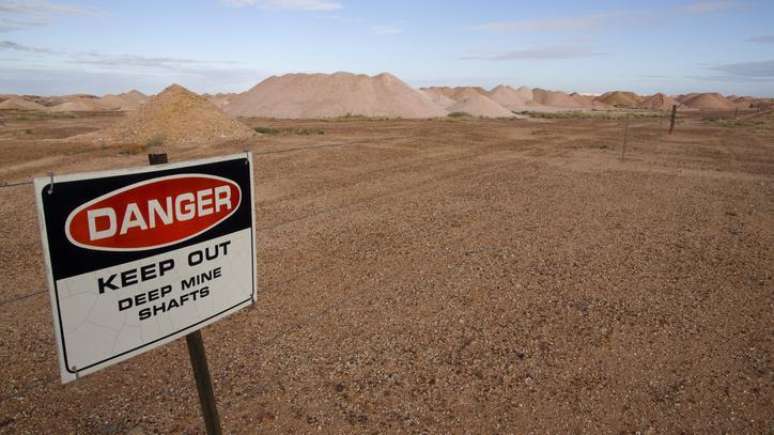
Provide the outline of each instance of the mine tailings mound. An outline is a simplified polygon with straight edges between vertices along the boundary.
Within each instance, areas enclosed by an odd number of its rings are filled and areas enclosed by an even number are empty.
[[[129,92],[116,95],[108,94],[98,99],[97,104],[104,109],[109,110],[135,110],[147,101],[148,97],[136,90],[133,90]]]
[[[674,105],[679,106],[682,104],[673,98],[661,93],[658,93],[651,96],[645,98],[639,105],[639,107],[644,109],[659,110],[671,110]]]
[[[574,98],[566,93],[558,91],[550,91],[537,88],[533,90],[533,104],[552,107],[563,108],[587,108],[592,107],[583,101]]]
[[[73,112],[96,111],[106,110],[106,107],[102,106],[98,98],[80,97],[68,97],[65,102],[51,107],[49,107],[49,111],[56,112]]]
[[[295,119],[310,118],[329,118],[353,115],[372,117],[405,118],[429,118],[446,116],[447,111],[433,102],[426,94],[412,88],[393,75],[385,73],[375,76],[359,75],[343,72],[332,74],[292,74],[270,77],[246,92],[232,97],[223,109],[230,115]]]
[[[254,131],[237,121],[230,118],[206,99],[178,85],[172,85],[154,97],[123,121],[105,130],[75,137],[81,139],[94,139],[99,142],[118,144],[146,144],[152,142],[166,144],[219,142],[251,138],[256,135]]]
[[[0,104],[0,110],[22,110],[26,111],[39,110],[45,110],[46,107],[32,101],[29,101],[23,98],[15,96],[12,96],[1,103]]]
[[[442,93],[433,91],[428,89],[421,89],[420,92],[427,96],[434,104],[445,109],[457,103],[456,101]]]
[[[518,90],[506,85],[499,85],[491,90],[488,95],[491,99],[500,105],[510,110],[527,110],[527,106],[530,101],[532,101],[532,91],[528,89],[528,93],[523,90]]]
[[[715,110],[732,110],[736,108],[736,105],[718,93],[703,93],[701,94],[697,94],[686,98],[682,101],[685,106],[696,109]]]
[[[595,100],[610,106],[626,108],[635,108],[639,107],[642,100],[642,98],[633,92],[623,91],[610,91],[596,98]]]
[[[497,103],[488,97],[477,93],[476,94],[465,97],[449,108],[450,113],[466,113],[473,116],[495,118],[512,117],[516,116],[511,111]]]
[[[440,87],[433,87],[421,88],[422,91],[445,96],[455,101],[459,101],[467,97],[478,95],[488,96],[488,92],[484,89],[480,87],[474,86],[446,87],[442,86]]]

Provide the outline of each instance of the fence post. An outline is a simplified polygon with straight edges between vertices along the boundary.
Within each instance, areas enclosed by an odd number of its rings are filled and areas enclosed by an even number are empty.
[[[673,132],[675,126],[677,110],[677,105],[673,105],[672,108],[670,124],[669,132],[670,136]]]
[[[625,158],[625,154],[627,146],[629,131],[629,123],[630,119],[628,115],[625,119],[624,130],[623,144],[622,146],[620,159],[622,162]]]

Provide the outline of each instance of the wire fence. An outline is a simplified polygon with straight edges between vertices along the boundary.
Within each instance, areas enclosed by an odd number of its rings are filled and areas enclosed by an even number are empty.
[[[269,231],[280,227],[345,209],[380,199],[407,192],[418,188],[414,186],[402,189],[395,189],[389,192],[379,194],[375,195],[338,206],[319,210],[300,217],[287,220],[267,226],[255,228],[257,232]],[[473,158],[486,154],[486,151],[482,151],[444,159],[435,159],[431,162],[423,164],[416,164],[400,165],[367,172],[360,175],[372,175],[378,172],[383,172],[388,169],[392,172],[410,169],[424,169],[443,164]],[[0,307],[27,299],[47,292],[47,290],[40,290],[28,294],[24,294],[0,301]],[[277,152],[269,152],[263,154],[273,154]],[[348,145],[352,144],[340,144],[337,146]],[[317,146],[314,148],[320,148],[324,146]],[[291,152],[289,149],[284,152]]]
[[[399,194],[411,192],[418,192],[424,189],[430,189],[440,182],[463,177],[469,177],[486,172],[494,172],[515,162],[511,160],[497,164],[491,163],[484,167],[435,178],[421,184],[402,189],[394,189],[388,192],[350,203],[337,207],[333,207],[296,219],[285,221],[272,226],[258,229],[259,232],[274,229],[292,223],[326,214],[335,214],[356,206],[380,200]],[[356,290],[344,293],[320,310],[286,327],[263,342],[262,345],[269,345],[323,317],[336,307],[341,306],[343,302],[363,294],[371,287],[356,288]],[[0,403],[16,399],[36,389],[45,387],[58,379],[60,375],[56,374],[35,381],[21,389],[0,398]],[[283,286],[318,272],[326,267],[325,265],[315,265],[276,285]],[[0,305],[5,305],[45,293],[46,289],[4,301]],[[405,272],[401,268],[386,276],[387,280]],[[471,157],[467,155],[451,159],[445,159],[444,162],[469,158]],[[454,239],[465,239],[465,234]],[[472,155],[483,155],[487,152],[480,152]]]

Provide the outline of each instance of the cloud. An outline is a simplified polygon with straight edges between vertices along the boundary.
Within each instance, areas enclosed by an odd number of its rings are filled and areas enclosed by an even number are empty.
[[[64,15],[92,15],[98,13],[93,9],[85,8],[78,6],[56,4],[45,0],[0,0],[0,13],[11,14],[38,15],[51,15],[55,14]]]
[[[647,24],[654,22],[660,22],[665,14],[680,14],[699,15],[742,8],[742,4],[734,0],[700,0],[674,7],[667,11],[657,10],[641,10],[613,11],[568,17],[488,22],[474,27],[473,30],[480,30],[500,32],[562,32],[600,30],[605,28]]]
[[[693,14],[703,14],[719,12],[734,9],[740,6],[739,2],[732,0],[702,0],[676,7],[678,11]]]
[[[371,27],[372,32],[378,35],[391,35],[403,33],[403,29],[399,27],[386,25],[376,25]]]
[[[774,77],[743,77],[731,75],[716,74],[714,75],[692,75],[686,76],[684,77],[691,80],[716,82],[733,83],[774,83]]]
[[[166,71],[157,72],[151,71],[129,71],[121,69],[101,71],[84,70],[80,68],[16,67],[3,65],[0,69],[0,89],[13,90],[18,93],[44,95],[59,95],[75,93],[90,93],[99,94],[123,92],[134,87],[148,93],[155,93],[173,83],[178,83],[196,92],[241,92],[253,86],[262,79],[268,76],[267,72],[255,69],[227,68],[216,70],[194,68],[178,72]]]
[[[765,61],[745,62],[718,65],[710,68],[711,69],[723,73],[727,76],[741,78],[774,79],[774,60],[769,60]]]
[[[92,16],[100,14],[97,10],[78,6],[56,4],[43,0],[29,0],[25,1],[17,0],[0,0],[0,33],[4,33],[34,27],[43,26],[48,24],[52,16],[57,15],[69,15]]]
[[[0,50],[10,50],[26,52],[30,53],[51,54],[55,54],[55,51],[43,48],[33,47],[20,44],[10,41],[6,40],[4,41],[0,41]]]
[[[481,55],[474,55],[462,57],[461,60],[477,60],[500,61],[523,60],[553,60],[583,58],[603,55],[606,53],[597,52],[589,47],[577,46],[551,46],[545,47],[513,50],[504,53]]]
[[[77,53],[68,63],[87,65],[91,65],[115,67],[139,67],[169,69],[177,69],[184,66],[201,65],[232,65],[237,63],[230,61],[213,61],[184,58],[164,57],[151,57],[132,55],[114,55],[104,54],[97,52]]]
[[[750,42],[761,44],[774,44],[774,35],[762,35],[764,36],[759,36],[750,38],[745,41]]]
[[[330,11],[342,9],[343,7],[341,3],[337,1],[327,0],[220,0],[225,4],[236,7],[255,6],[266,9],[294,10],[299,11]]]
[[[33,27],[46,25],[48,21],[41,19],[19,19],[3,17],[0,16],[0,33],[3,33]]]
[[[240,62],[216,60],[205,60],[188,58],[168,57],[154,57],[125,54],[107,54],[96,51],[61,51],[45,48],[29,46],[3,39],[0,43],[0,51],[5,50],[55,56],[59,58],[60,62],[67,64],[102,67],[101,69],[140,69],[145,71],[154,70],[160,71],[164,70],[179,71],[192,68],[206,68],[213,69],[228,67],[239,64]]]
[[[490,22],[474,27],[477,30],[483,30],[505,32],[541,32],[574,31],[591,30],[599,27],[606,21],[615,16],[622,15],[618,13],[606,13],[568,18],[527,20],[505,21]]]

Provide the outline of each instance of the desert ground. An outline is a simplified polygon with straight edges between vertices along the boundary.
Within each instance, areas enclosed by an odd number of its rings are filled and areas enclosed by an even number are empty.
[[[251,150],[254,154],[260,292],[256,305],[202,330],[223,426],[226,433],[772,433],[774,421],[774,114],[722,112],[681,113],[675,132],[668,136],[666,116],[632,116],[623,150],[625,116],[598,114],[554,114],[526,119],[443,118],[427,120],[377,120],[361,117],[308,120],[241,119],[263,135],[221,143],[109,145],[67,138],[120,124],[126,113],[16,113],[5,116],[0,135],[0,261],[3,265],[0,280],[0,433],[203,433],[197,394],[184,342],[180,340],[64,386],[60,382],[31,176],[147,165],[147,152],[168,152],[171,162]]]

